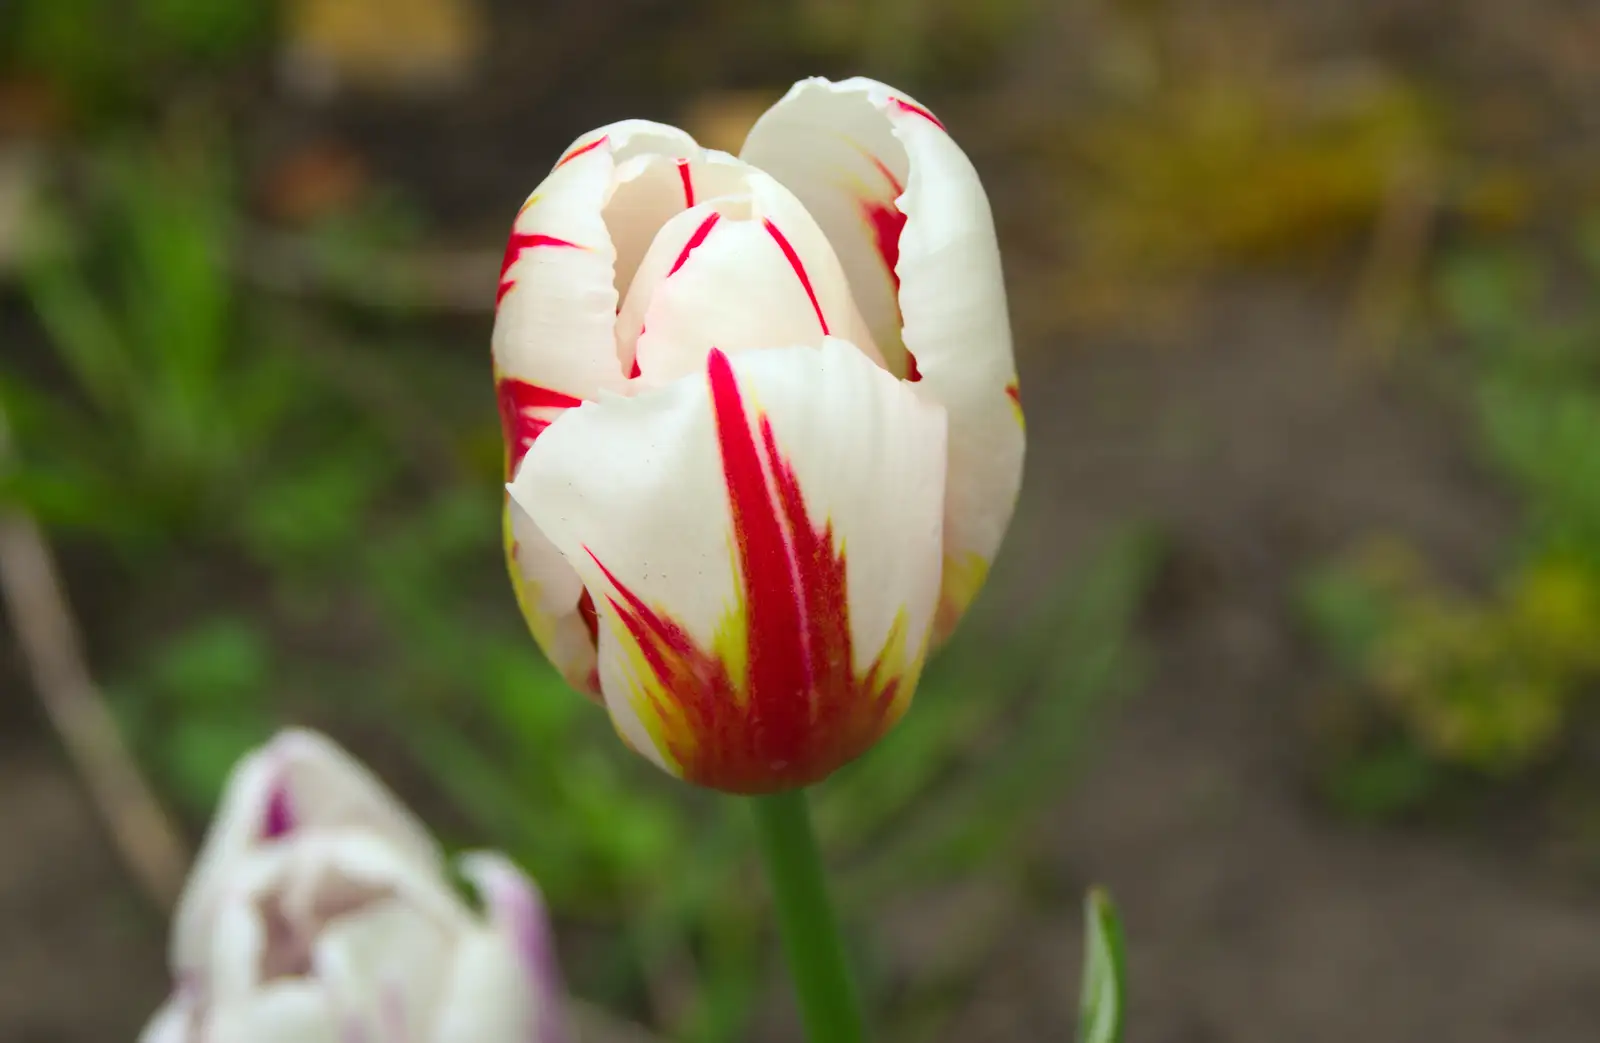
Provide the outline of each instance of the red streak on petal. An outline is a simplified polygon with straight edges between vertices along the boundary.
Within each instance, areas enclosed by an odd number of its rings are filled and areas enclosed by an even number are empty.
[[[901,111],[921,116],[942,130],[947,130],[942,122],[927,109],[899,98],[891,98],[891,104]]]
[[[893,284],[897,313],[899,309],[899,292],[901,283],[897,268],[900,250],[900,240],[907,218],[892,199],[885,201],[867,199],[860,202],[862,214],[871,232],[874,244]],[[889,183],[897,198],[903,191],[900,182],[888,168],[876,157],[868,155],[869,159]],[[912,382],[921,381],[921,374],[914,356],[906,351],[906,379]]]
[[[906,222],[906,216],[891,202],[881,202],[874,200],[863,200],[860,205],[865,219],[872,233],[874,244],[891,278],[898,294],[900,280],[896,268],[899,258],[899,246],[900,236]]]
[[[696,229],[681,251],[668,273],[668,277],[676,273],[684,264],[693,250],[704,242],[719,219],[721,215],[713,210]]]
[[[633,379],[638,378],[641,374],[641,370],[637,354],[633,362],[629,374],[629,379]]]
[[[1017,382],[1013,382],[1005,387],[1005,392],[1012,402],[1018,422],[1021,424],[1025,422],[1023,409],[1020,394],[1020,389]]]
[[[690,167],[690,161],[686,159],[678,159],[677,165],[684,192],[686,208],[692,208],[695,204],[695,195]]]
[[[726,355],[715,348],[708,357],[708,375],[741,572],[747,591],[747,625],[750,633],[747,683],[752,692],[796,694],[812,690],[814,679],[810,651],[804,586],[798,572],[800,565],[792,551],[784,521],[795,522],[790,510],[782,520],[773,504],[764,468],[745,413],[740,391]],[[799,699],[779,699],[768,710],[767,726],[775,726],[786,748],[803,732],[803,721],[794,715],[807,709]],[[797,751],[785,748],[779,755],[783,761],[792,761]],[[800,527],[810,530],[801,505]]]
[[[521,233],[513,231],[508,240],[502,262],[496,300],[497,307],[515,284],[515,280],[508,278],[509,269],[516,263],[524,249],[543,247],[553,247],[583,249],[580,245],[569,241],[546,235],[535,233]]]
[[[532,410],[545,409],[562,410],[583,404],[583,400],[567,394],[538,386],[515,378],[501,378],[496,386],[497,401],[507,453],[507,476],[512,475],[528,450],[555,418],[532,415]]]
[[[897,197],[903,193],[904,189],[902,184],[889,167],[876,156],[867,154],[869,160],[891,186],[894,196]]]
[[[856,671],[849,622],[845,559],[835,548],[831,525],[813,526],[797,476],[780,451],[769,419],[757,412],[754,430],[730,362],[722,351],[710,352],[707,371],[730,510],[744,613],[744,676],[738,681],[718,652],[701,648],[682,626],[625,587],[597,558],[593,559],[617,594],[606,598],[654,678],[641,694],[641,713],[654,718],[667,753],[687,780],[732,792],[768,792],[816,782],[867,749],[891,724],[902,664],[886,665],[883,652],[865,672]]]
[[[811,282],[800,258],[788,240],[770,219],[763,219],[763,224],[783,253],[803,286],[817,317],[823,334],[828,335],[830,330]]]
[[[587,630],[592,645],[598,645],[598,617],[592,596],[589,590],[585,588],[579,600],[577,608]]]
[[[604,135],[594,141],[574,149],[559,159],[554,169],[558,168],[575,158],[597,148],[608,140],[608,135]]]

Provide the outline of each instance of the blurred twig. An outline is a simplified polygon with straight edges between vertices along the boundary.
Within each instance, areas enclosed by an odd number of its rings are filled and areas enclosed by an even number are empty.
[[[87,669],[80,634],[66,599],[52,555],[39,526],[28,513],[14,508],[0,508],[0,590],[39,699],[71,760],[83,778],[121,856],[146,896],[161,909],[169,909],[176,901],[187,867],[186,845],[140,773]],[[0,467],[9,453],[8,436],[0,415]]]

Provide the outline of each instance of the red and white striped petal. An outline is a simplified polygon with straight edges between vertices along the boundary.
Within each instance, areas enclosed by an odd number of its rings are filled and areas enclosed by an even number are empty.
[[[917,382],[918,392],[948,407],[950,419],[950,465],[947,485],[945,576],[940,631],[948,631],[975,594],[1009,523],[1021,477],[1024,437],[1000,260],[989,205],[975,169],[934,114],[906,94],[876,81],[858,78],[835,83],[819,78],[800,82],[755,124],[740,156],[773,175],[800,198],[833,243],[862,312],[892,369]]]
[[[497,396],[506,446],[507,476],[513,475],[527,449],[560,413],[603,391],[625,388],[632,359],[619,358],[615,332],[619,278],[629,279],[659,227],[690,204],[696,181],[713,190],[728,180],[706,168],[737,163],[727,156],[709,157],[680,129],[633,119],[605,127],[577,139],[519,211],[504,255],[492,343]],[[549,658],[577,688],[595,693],[592,613],[584,613],[583,589],[574,572],[508,501],[504,521],[507,559],[518,601],[532,633]]]
[[[641,753],[690,781],[734,792],[772,791],[815,782],[868,748],[899,717],[914,690],[938,596],[945,459],[945,415],[848,343],[828,337],[819,349],[794,347],[711,354],[697,372],[632,399],[609,398],[566,413],[535,446],[511,486],[512,495],[583,577],[599,607],[601,684],[618,731]]]
[[[674,159],[699,154],[693,139],[678,129],[635,119],[604,127],[575,141],[518,211],[503,259],[492,345],[497,375],[580,400],[594,397],[600,390],[621,390],[626,377],[616,357],[613,325],[619,297],[614,272],[619,243],[631,244],[649,235],[674,212],[667,203],[658,213],[647,198],[626,206],[627,192],[609,223],[607,210],[624,179],[632,180],[641,173],[637,159],[659,154]]]
[[[618,321],[619,344],[626,355],[632,345],[645,386],[658,386],[700,369],[711,347],[733,352],[757,348],[819,344],[830,334],[850,341],[881,361],[854,303],[840,264],[825,236],[796,198],[769,176],[741,164],[742,191],[700,205],[673,218],[655,239],[630,289]]]

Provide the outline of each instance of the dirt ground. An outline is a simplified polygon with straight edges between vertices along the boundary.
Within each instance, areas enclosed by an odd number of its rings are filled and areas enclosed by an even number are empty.
[[[1039,847],[1057,899],[1027,903],[942,1038],[1004,1043],[1070,1039],[1075,1026],[1081,886],[1095,880],[1113,888],[1126,918],[1131,965],[1131,1043],[1409,1043],[1413,1041],[1590,1043],[1600,1032],[1600,894],[1564,883],[1513,846],[1492,847],[1451,833],[1358,827],[1334,819],[1307,794],[1306,708],[1327,676],[1290,612],[1291,586],[1307,567],[1371,530],[1407,535],[1444,566],[1469,576],[1484,566],[1511,525],[1512,509],[1467,458],[1458,417],[1400,377],[1364,365],[1341,347],[1350,279],[1264,274],[1234,278],[1209,290],[1179,333],[1063,335],[1049,319],[1064,284],[1037,275],[1011,262],[1031,454],[1023,506],[1006,554],[1064,562],[1120,521],[1153,520],[1165,528],[1174,552],[1143,623],[1154,666],[1146,684],[1118,707],[1094,756],[1040,831]],[[0,646],[0,810],[0,1042],[107,1043],[131,1038],[165,990],[160,923],[142,911],[105,844],[81,790],[30,711],[11,647]],[[518,193],[505,171],[393,154],[395,175],[437,185],[439,211],[452,214],[494,200],[481,225],[496,228]],[[1333,40],[1352,33],[1358,6],[1389,42],[1412,39],[1442,5],[1326,5]],[[1002,172],[991,183],[1009,237],[1028,224],[1030,180]],[[503,110],[443,133],[493,140],[490,123],[517,115]],[[1047,70],[1015,77],[1031,90],[1052,81]],[[1485,14],[1467,56],[1496,32]],[[543,154],[543,145],[522,140],[505,155]],[[1007,161],[977,148],[985,174]]]
[[[1059,462],[1032,475],[1029,542],[1069,545],[1110,519],[1155,512],[1178,540],[1172,574],[1156,593],[1149,633],[1160,653],[1150,683],[1120,708],[1101,749],[1040,838],[1048,863],[1064,880],[1060,908],[1021,921],[946,1038],[1016,1041],[1068,1038],[1075,1016],[1079,910],[1073,897],[1090,880],[1111,884],[1126,913],[1133,998],[1129,1038],[1140,1043],[1411,1041],[1591,1040],[1600,1026],[1600,896],[1560,886],[1524,850],[1487,848],[1458,836],[1363,828],[1334,821],[1307,793],[1305,705],[1326,679],[1293,623],[1285,580],[1372,528],[1407,535],[1467,572],[1482,562],[1508,518],[1506,506],[1484,485],[1426,402],[1342,364],[1333,342],[1338,310],[1301,286],[1239,285],[1213,301],[1193,343],[1104,345],[1041,377],[1059,397],[1029,413],[1032,445]]]

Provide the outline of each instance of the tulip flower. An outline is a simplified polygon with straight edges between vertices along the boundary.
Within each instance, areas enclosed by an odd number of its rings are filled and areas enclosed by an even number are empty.
[[[519,210],[504,256],[492,346],[507,450],[507,549],[518,598],[539,644],[573,684],[603,701],[624,741],[663,768],[692,782],[736,793],[772,793],[816,782],[873,745],[907,708],[929,647],[949,633],[977,592],[1010,518],[1020,478],[1024,435],[998,251],[988,201],[973,167],[936,115],[908,95],[873,80],[808,80],[797,85],[754,125],[738,158],[700,147],[681,129],[632,119],[580,136]]]
[[[534,885],[503,857],[489,853],[465,856],[461,868],[485,901],[486,915],[468,908],[450,886],[438,847],[418,822],[376,779],[332,742],[314,733],[292,730],[244,759],[235,770],[176,913],[169,951],[177,989],[140,1036],[141,1043],[344,1043],[404,1040],[419,1043],[568,1043],[543,901]]]

